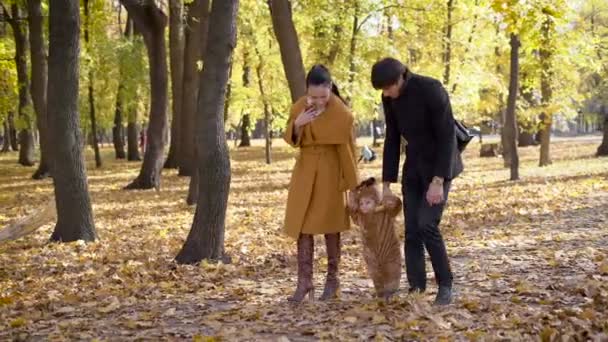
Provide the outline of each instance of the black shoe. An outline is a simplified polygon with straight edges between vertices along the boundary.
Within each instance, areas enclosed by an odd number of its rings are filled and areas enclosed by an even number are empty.
[[[452,302],[453,296],[452,292],[452,288],[447,286],[440,286],[434,303],[436,305],[448,305]]]

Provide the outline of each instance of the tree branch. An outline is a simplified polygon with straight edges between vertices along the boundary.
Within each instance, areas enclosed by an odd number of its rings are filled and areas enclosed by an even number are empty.
[[[372,16],[374,14],[378,12],[384,11],[391,8],[396,8],[413,10],[418,11],[425,11],[426,9],[424,8],[414,7],[402,5],[389,5],[371,11],[361,22],[357,27],[356,30],[357,34],[358,33],[362,27]]]

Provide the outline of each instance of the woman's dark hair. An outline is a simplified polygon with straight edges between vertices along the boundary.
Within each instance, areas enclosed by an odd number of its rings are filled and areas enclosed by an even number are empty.
[[[392,85],[398,82],[400,76],[402,76],[407,70],[406,66],[402,64],[399,60],[393,58],[387,57],[375,63],[372,68],[371,77],[372,84],[375,89],[382,89]]]
[[[333,93],[345,103],[344,99],[341,96],[338,88],[333,81],[330,73],[327,67],[321,64],[315,64],[309,71],[306,76],[306,87],[313,86],[317,86],[321,85],[329,87]]]

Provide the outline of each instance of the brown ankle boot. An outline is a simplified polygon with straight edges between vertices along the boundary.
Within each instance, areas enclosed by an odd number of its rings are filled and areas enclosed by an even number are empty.
[[[340,286],[338,274],[339,272],[339,264],[341,251],[340,236],[339,232],[334,234],[326,234],[325,237],[328,259],[328,268],[324,290],[320,300],[329,300],[337,298],[339,294],[339,290]]]
[[[310,301],[314,299],[314,288],[312,279],[313,267],[314,241],[313,235],[305,234],[301,234],[298,239],[297,244],[298,277],[297,283],[297,287],[294,294],[288,298],[288,301],[298,303],[302,301],[308,293]]]

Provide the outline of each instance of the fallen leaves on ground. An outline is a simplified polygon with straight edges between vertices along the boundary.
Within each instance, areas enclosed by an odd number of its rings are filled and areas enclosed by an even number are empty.
[[[231,151],[233,171],[226,232],[226,248],[234,263],[226,265],[203,262],[198,266],[177,266],[172,262],[190,229],[194,209],[184,203],[189,180],[165,169],[161,191],[123,191],[123,187],[137,175],[140,164],[112,160],[111,148],[104,148],[105,167],[94,170],[88,150],[88,171],[96,226],[100,239],[94,243],[48,244],[52,223],[26,238],[0,245],[0,340],[73,339],[123,340],[156,339],[205,341],[240,340],[304,341],[309,340],[533,340],[550,341],[568,337],[578,340],[608,338],[608,160],[592,157],[599,140],[556,142],[552,147],[553,165],[543,168],[537,167],[538,147],[521,149],[521,182],[510,182],[499,158],[479,159],[474,143],[465,154],[466,172],[454,184],[442,226],[454,270],[457,301],[443,310],[430,305],[436,288],[429,262],[429,293],[409,295],[404,290],[388,304],[373,299],[373,290],[362,261],[359,238],[356,229],[344,234],[341,274],[343,298],[329,303],[316,302],[293,306],[284,301],[294,288],[296,276],[295,243],[280,233],[294,151],[280,145],[274,148],[272,165],[265,165],[262,146]],[[34,169],[17,166],[15,153],[0,155],[0,226],[37,209],[53,194],[50,180],[35,181],[28,178]],[[323,239],[316,238],[315,282],[318,296],[323,284],[326,263]],[[381,175],[378,162],[362,166],[362,175]],[[403,275],[402,290],[408,288]]]

